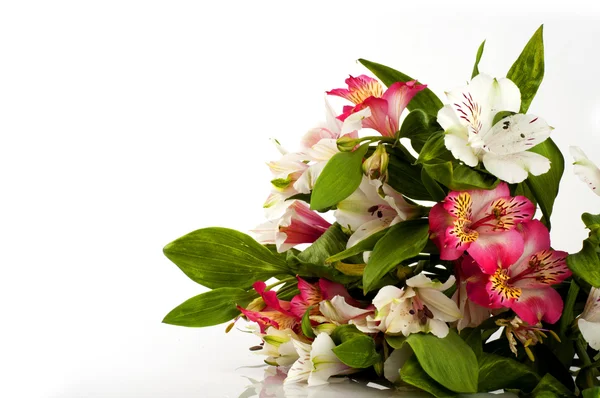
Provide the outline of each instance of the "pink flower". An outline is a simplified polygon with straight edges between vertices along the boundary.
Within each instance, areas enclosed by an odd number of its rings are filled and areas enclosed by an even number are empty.
[[[417,84],[416,81],[393,83],[384,93],[379,81],[364,75],[356,77],[350,76],[346,81],[348,89],[339,88],[327,92],[327,94],[341,97],[353,102],[356,106],[345,106],[342,115],[337,117],[344,122],[349,116],[360,113],[362,121],[362,127],[372,128],[384,136],[394,137],[399,129],[400,116],[410,101],[417,93],[426,88],[426,85]]]
[[[283,252],[299,244],[306,243],[313,243],[332,225],[315,212],[310,210],[308,206],[302,202],[298,201],[294,201],[286,210],[282,217],[276,220],[269,221],[260,225],[253,231],[257,236],[257,241],[263,244],[276,244],[278,252]]]
[[[319,308],[318,304],[325,300],[330,300],[337,296],[345,298],[348,303],[359,307],[359,303],[350,296],[346,288],[341,284],[324,279],[320,279],[317,284],[312,284],[299,277],[297,277],[300,294],[291,299],[291,312],[298,317],[302,317],[310,306],[314,306],[310,315],[319,315]]]
[[[252,286],[261,297],[265,306],[261,309],[257,309],[251,307],[247,309],[238,306],[238,309],[251,321],[255,322],[259,325],[260,329],[263,334],[270,325],[280,330],[289,329],[299,333],[299,324],[301,318],[296,316],[290,311],[291,303],[278,299],[276,291],[266,291],[266,284],[262,281],[257,281]]]
[[[506,263],[504,257],[493,260],[491,264],[477,264],[471,257],[466,256],[462,264],[462,271],[467,279],[467,292],[469,299],[482,306],[489,308],[510,308],[523,320],[531,325],[535,325],[542,320],[549,323],[555,323],[561,316],[563,305],[560,295],[553,289],[552,285],[559,283],[571,275],[566,263],[567,252],[550,250],[550,239],[548,229],[539,221],[533,220],[526,223],[521,223],[517,228],[523,239],[524,247],[522,254],[516,261]]]
[[[440,258],[444,260],[455,260],[462,256],[465,250],[481,266],[485,273],[495,273],[496,261],[501,261],[505,264],[512,264],[520,257],[523,251],[523,239],[515,228],[521,223],[530,220],[535,212],[535,206],[524,196],[511,197],[507,183],[502,182],[494,189],[490,190],[452,191],[444,200],[433,207],[429,213],[430,236],[440,250]]]

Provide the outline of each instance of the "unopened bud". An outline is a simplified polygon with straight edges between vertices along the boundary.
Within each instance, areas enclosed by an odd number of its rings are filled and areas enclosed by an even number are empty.
[[[389,160],[389,156],[386,151],[385,146],[379,143],[374,153],[363,163],[363,170],[366,175],[372,180],[380,180],[383,182],[387,181],[387,171]]]
[[[353,138],[346,136],[344,136],[338,139],[337,140],[337,146],[339,151],[344,152],[349,152],[353,151],[355,147],[361,143],[362,141],[361,139]]]

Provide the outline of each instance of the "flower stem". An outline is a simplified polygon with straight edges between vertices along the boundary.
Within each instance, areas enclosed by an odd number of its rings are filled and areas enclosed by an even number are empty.
[[[584,367],[592,364],[592,363],[586,349],[588,344],[580,338],[578,338],[575,345],[577,354],[579,358],[583,361]],[[592,372],[584,369],[585,373],[585,388],[590,388],[594,387],[594,380]]]
[[[297,279],[294,277],[289,277],[280,280],[266,287],[265,290],[268,291],[279,285],[292,281],[294,281]]]

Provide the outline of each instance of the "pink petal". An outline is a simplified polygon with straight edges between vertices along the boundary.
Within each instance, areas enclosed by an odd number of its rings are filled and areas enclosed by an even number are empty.
[[[504,182],[500,182],[494,189],[488,190],[476,190],[466,191],[472,196],[473,204],[473,215],[478,218],[483,208],[489,205],[489,203],[498,198],[503,197],[510,196],[510,191],[508,185]]]
[[[535,207],[525,196],[518,196],[514,197],[506,196],[497,198],[484,207],[476,214],[472,217],[474,222],[471,227],[478,230],[499,231],[514,229],[519,224],[531,220],[535,213]]]
[[[448,245],[446,242],[448,230],[453,224],[454,219],[450,213],[448,213],[444,207],[444,202],[434,205],[429,214],[430,234],[430,238],[436,245],[440,251],[440,258],[444,260],[453,260],[459,258],[462,254],[464,250],[463,248],[456,248],[455,245]]]
[[[461,271],[467,282],[467,295],[470,300],[479,305],[488,308],[501,308],[502,306],[498,304],[497,300],[493,300],[488,291],[487,286],[489,283],[490,275],[483,273],[477,263],[470,257],[467,255],[461,264]]]
[[[309,305],[313,305],[318,303],[324,299],[322,295],[321,290],[317,285],[310,284],[303,279],[297,276],[298,283],[298,287],[302,300],[306,302]]]
[[[568,267],[566,262],[567,252],[559,251],[548,249],[536,253],[530,257],[526,263],[530,267],[521,273],[522,277],[518,278],[518,274],[513,274],[513,278],[516,279],[515,286],[526,288],[542,288],[560,283],[572,274]]]
[[[520,257],[523,252],[524,243],[521,235],[516,229],[503,232],[485,232],[479,233],[478,239],[471,244],[467,250],[468,252],[479,265],[484,273],[494,274],[498,267],[508,268],[512,264]]]
[[[397,131],[401,114],[412,99],[417,93],[425,89],[428,86],[424,85],[416,84],[416,81],[411,81],[407,82],[398,82],[391,84],[382,97],[387,101],[388,105],[387,113],[394,124],[395,128],[394,133]]]
[[[375,97],[382,97],[383,91],[381,84],[377,80],[365,75],[361,75],[357,77],[351,76],[344,81],[348,85],[348,89],[341,88],[328,91],[327,94],[342,97],[356,104],[362,103],[366,99],[372,96]]]
[[[360,303],[351,297],[344,285],[321,278],[319,281],[319,286],[324,300],[332,300],[336,296],[340,296],[344,298],[348,304],[356,307],[360,307]]]
[[[395,137],[397,131],[399,126],[399,120],[393,119],[389,113],[389,103],[384,99],[380,98],[370,97],[363,102],[363,106],[367,106],[371,111],[371,116],[364,119],[363,122],[363,127],[371,128],[379,132],[382,136]]]
[[[559,294],[553,288],[543,288],[541,289],[523,289],[521,296],[517,300],[512,303],[511,308],[521,319],[533,326],[541,320],[552,324],[558,321],[561,316],[563,308],[563,302]]]

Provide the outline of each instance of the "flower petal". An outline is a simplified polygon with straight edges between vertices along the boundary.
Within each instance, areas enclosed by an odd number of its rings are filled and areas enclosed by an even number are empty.
[[[563,308],[563,302],[561,296],[553,288],[549,288],[527,289],[523,289],[522,293],[519,298],[512,303],[510,307],[520,318],[531,325],[536,325],[540,320],[552,324],[558,321],[561,316]]]
[[[524,243],[521,234],[515,230],[509,230],[502,232],[480,232],[477,240],[472,243],[467,250],[469,254],[479,265],[484,273],[493,274],[499,266],[506,268],[515,262],[519,258],[523,252]]]
[[[427,289],[418,289],[418,296],[433,314],[434,318],[446,322],[453,322],[461,318],[461,313],[455,302],[440,291],[425,288]]]
[[[584,338],[592,348],[596,350],[600,350],[600,324],[596,322],[590,322],[582,318],[578,319],[578,326]]]
[[[366,99],[372,96],[375,97],[381,97],[383,93],[383,89],[379,81],[366,75],[360,75],[356,77],[351,76],[344,81],[348,85],[348,89],[341,88],[328,91],[327,94],[342,97],[356,104],[360,104]]]
[[[549,137],[552,129],[544,120],[533,115],[515,114],[504,118],[499,121],[488,131],[482,136],[482,140],[486,143],[484,148],[497,155],[507,155],[519,153],[529,150]]]
[[[524,151],[524,152],[506,155],[500,155],[490,152],[486,153],[483,157],[483,162],[486,169],[492,174],[504,181],[511,183],[518,183],[523,181],[527,178],[529,173],[533,175],[540,175],[546,173],[550,168],[550,161],[543,156],[536,153]]]
[[[339,295],[330,300],[325,300],[320,302],[319,307],[320,312],[329,320],[338,324],[346,324],[353,319],[374,312],[374,310],[368,310],[362,309],[349,305],[343,297]]]
[[[461,128],[452,128],[448,130],[447,129],[444,138],[444,143],[446,147],[452,154],[455,158],[463,162],[470,167],[475,167],[479,162],[478,156],[469,144],[468,140],[463,137],[464,130]]]
[[[388,114],[395,126],[394,135],[399,125],[400,117],[402,113],[414,96],[427,87],[426,85],[416,84],[416,81],[410,81],[408,82],[396,82],[389,86],[387,90],[383,93],[382,98],[386,100],[388,104]]]
[[[308,378],[308,385],[311,386],[326,384],[331,376],[341,374],[350,370],[350,367],[342,363],[333,352],[332,349],[335,348],[335,344],[330,336],[326,333],[321,333],[313,340],[310,358],[314,370],[310,374]]]
[[[585,154],[579,147],[571,146],[569,149],[574,159],[573,168],[574,173],[585,183],[591,188],[593,192],[600,196],[600,169],[593,163],[589,160]]]
[[[409,344],[405,344],[399,349],[395,349],[389,357],[385,360],[384,365],[384,377],[389,381],[393,383],[399,378],[399,371],[413,353],[413,352]]]
[[[429,329],[430,332],[434,335],[439,338],[444,338],[448,335],[449,331],[449,329],[448,325],[444,322],[440,320],[436,319],[430,319],[428,323]]]
[[[382,98],[369,97],[371,98],[366,99],[363,104],[369,108],[371,112],[371,116],[364,119],[362,123],[363,127],[374,129],[383,136],[394,137],[399,126],[398,125],[399,121],[392,119],[388,111],[388,101]]]

